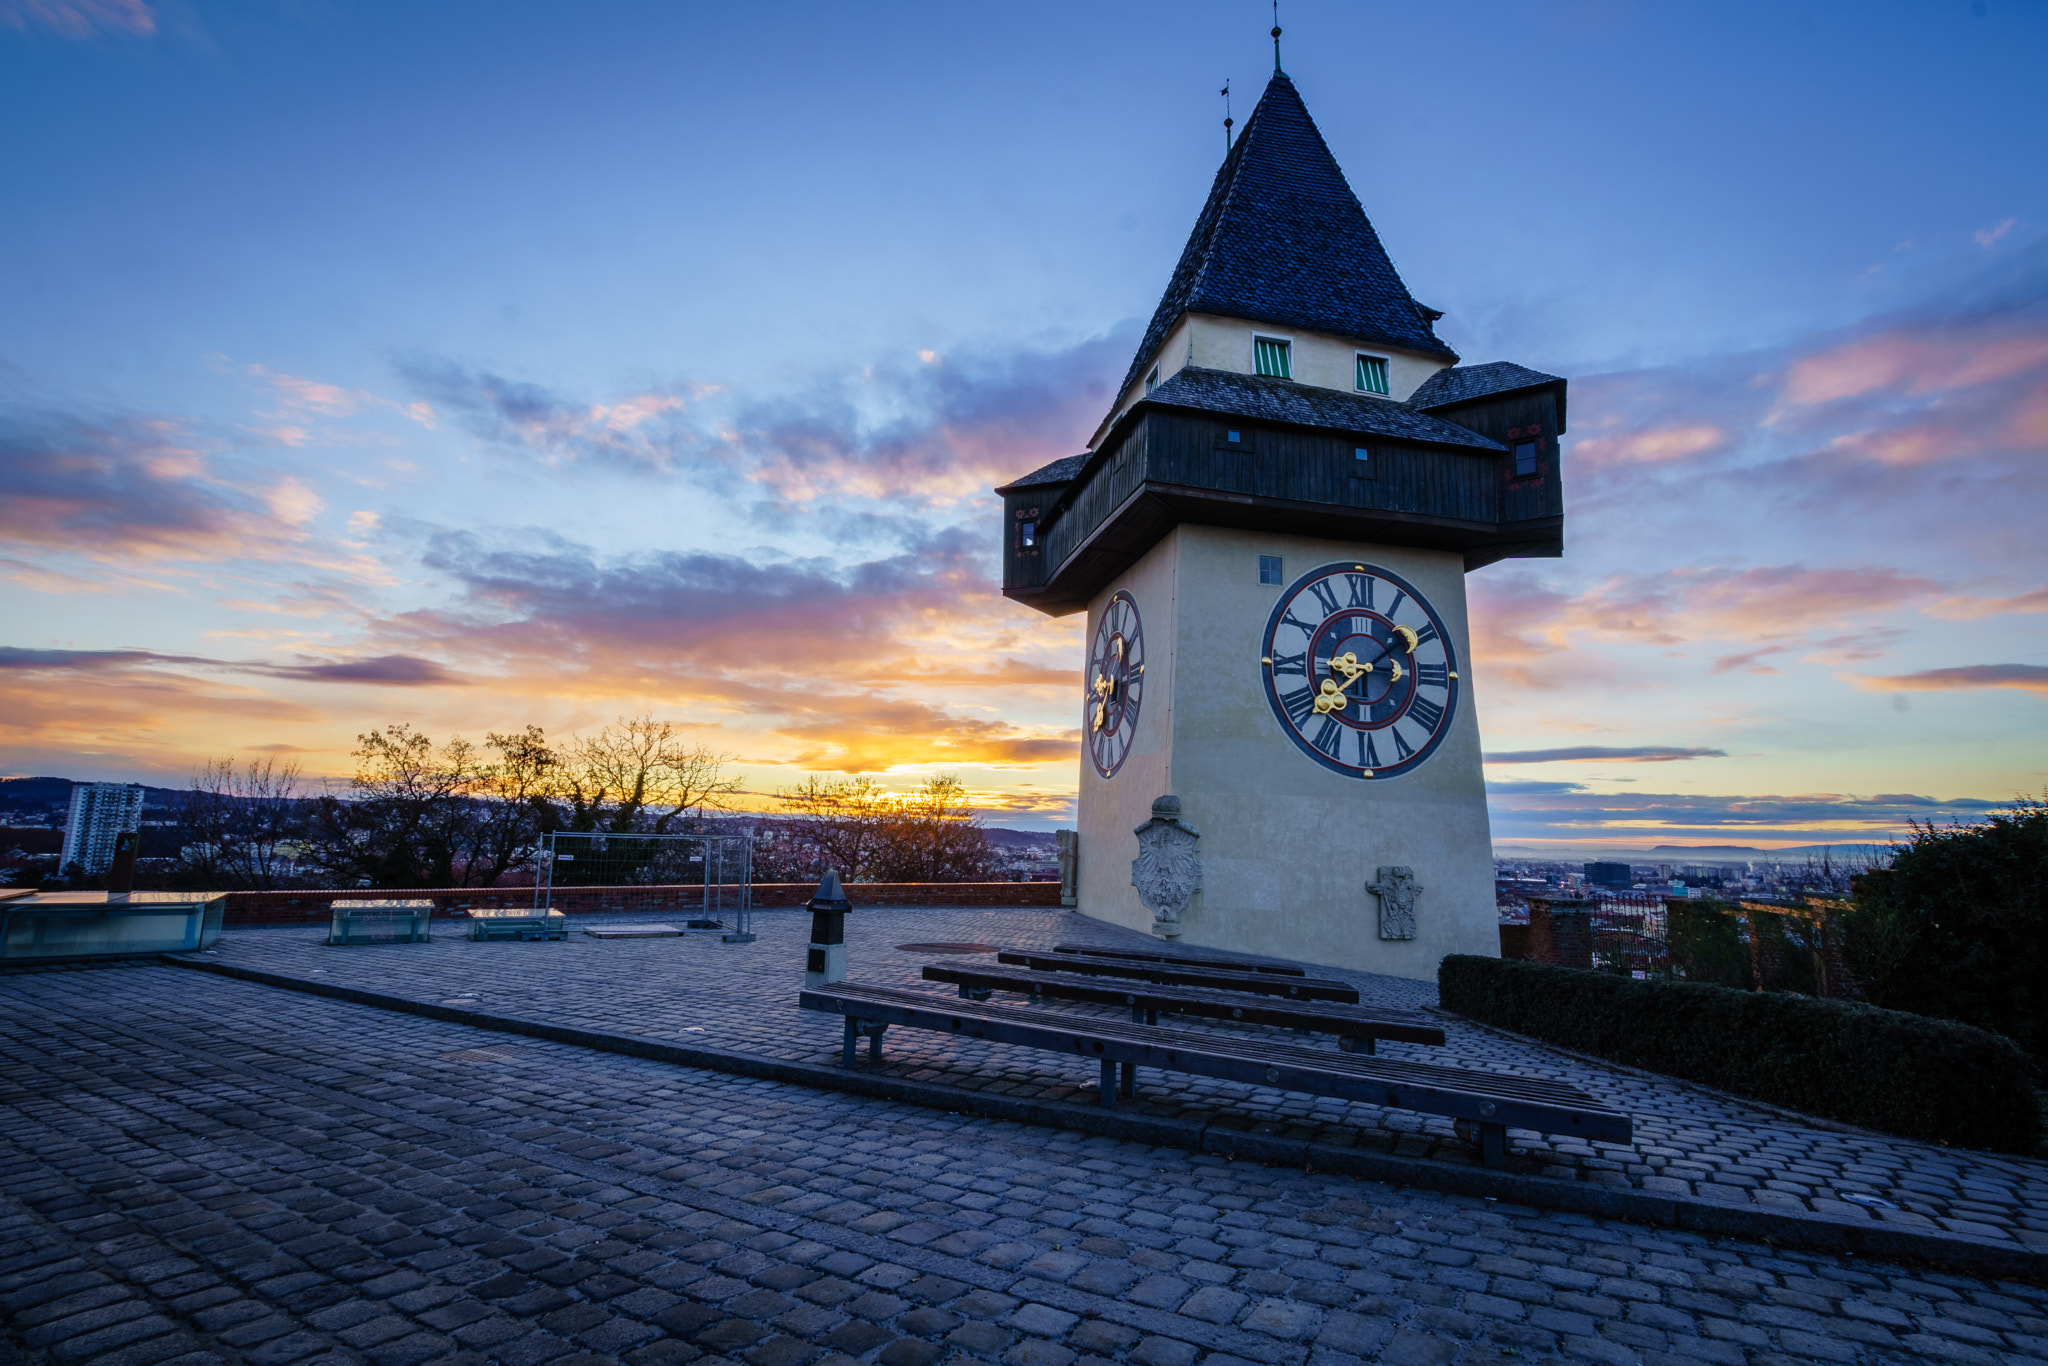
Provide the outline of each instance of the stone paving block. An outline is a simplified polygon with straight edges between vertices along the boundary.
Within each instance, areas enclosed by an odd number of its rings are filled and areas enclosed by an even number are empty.
[[[94,1072],[75,1056],[87,972],[0,978],[0,1009],[31,1023],[9,1079],[32,1095],[36,1068],[69,1067],[66,1084],[106,1100],[89,1118],[65,1117],[76,1142],[33,1145],[53,1193],[36,1208],[9,1202],[11,1167],[0,1159],[0,1247],[17,1227],[45,1241],[29,1263],[0,1257],[0,1297],[37,1280],[89,1270],[81,1246],[176,1294],[173,1321],[139,1308],[135,1339],[99,1345],[142,1366],[196,1350],[183,1329],[245,1333],[245,1352],[292,1354],[312,1335],[378,1323],[376,1292],[403,1330],[359,1350],[399,1359],[430,1346],[453,1366],[601,1357],[725,1366],[849,1366],[853,1358],[929,1366],[955,1352],[1031,1366],[1195,1366],[1203,1351],[1179,1338],[1073,1314],[1075,1294],[1165,1313],[1192,1302],[1220,1332],[1270,1342],[1257,1366],[1349,1366],[1350,1360],[1429,1359],[1449,1342],[1474,1361],[1559,1354],[1576,1359],[1758,1361],[1820,1342],[1898,1357],[1911,1334],[1942,1345],[1919,1356],[1971,1361],[1981,1333],[2024,1353],[2004,1325],[2048,1324],[2044,1292],[1643,1229],[973,1119],[522,1041],[526,1061],[491,1064],[488,1089],[440,1056],[481,1045],[473,1030],[298,997],[292,1026],[342,1033],[367,1016],[387,1052],[303,1069],[304,1048],[279,1035],[274,991],[147,966],[123,980],[163,982],[123,1006],[192,1041],[205,1082],[176,1093],[209,1110],[120,1130],[101,1115],[128,1114],[120,1050],[110,1042]],[[1868,1142],[1829,1134],[1826,1160],[1867,1188],[1911,1182],[1982,1203],[1966,1154],[1864,1171]],[[110,1182],[105,1198],[178,1193],[146,1207],[157,1234],[101,1223],[87,1186]],[[243,1290],[181,1280],[206,1274],[180,1237],[217,1239]],[[266,1235],[330,1263],[340,1278],[236,1249],[261,1224]],[[1582,1171],[1635,1174],[1602,1144],[1552,1150]],[[62,1053],[34,1054],[42,999],[66,1009]],[[230,1034],[265,1094],[246,1072],[206,1071],[204,1050]],[[900,1251],[881,1263],[837,1243],[877,1235]],[[341,1103],[352,1094],[415,1117],[401,1126]],[[1762,1181],[1778,1161],[1706,1164]],[[393,1259],[408,1228],[432,1229],[419,1254]],[[235,1164],[199,1165],[218,1143],[235,1144]],[[764,1192],[789,1192],[773,1212],[746,1203]],[[2038,1200],[2041,1187],[2020,1181],[2009,1198]],[[1233,1353],[1210,1351],[1200,1366],[1231,1366]],[[879,1213],[876,1235],[846,1226]],[[480,1142],[449,1123],[497,1134]],[[179,1203],[204,1190],[205,1212]]]

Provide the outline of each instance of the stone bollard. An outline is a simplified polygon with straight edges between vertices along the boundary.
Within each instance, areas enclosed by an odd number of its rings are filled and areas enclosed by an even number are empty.
[[[805,905],[813,914],[813,927],[807,953],[805,984],[807,988],[819,987],[845,979],[847,974],[844,935],[845,914],[853,908],[845,896],[837,871],[829,869],[816,892]]]

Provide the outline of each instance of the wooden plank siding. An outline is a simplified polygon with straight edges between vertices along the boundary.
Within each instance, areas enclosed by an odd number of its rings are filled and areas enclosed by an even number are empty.
[[[1514,481],[1508,457],[1500,452],[1420,443],[1320,429],[1289,427],[1166,409],[1152,409],[1124,428],[1115,446],[1065,490],[1033,489],[1006,496],[1005,593],[1054,614],[1072,611],[1180,520],[1464,551],[1471,566],[1512,554],[1556,554],[1561,536],[1561,501],[1556,474],[1555,401],[1547,392],[1472,403],[1451,419],[1493,437],[1517,426],[1541,425],[1546,433],[1542,471],[1532,480]],[[1037,556],[1018,555],[1013,529],[1020,510],[1040,506]],[[1368,462],[1355,458],[1360,445],[1372,452]],[[1225,439],[1233,429],[1243,438],[1235,444]]]

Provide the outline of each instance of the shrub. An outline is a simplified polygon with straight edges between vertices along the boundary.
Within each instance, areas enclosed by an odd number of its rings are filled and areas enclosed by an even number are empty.
[[[1864,873],[1855,880],[1854,907],[1844,919],[1844,951],[1848,964],[1874,1005],[1965,1022],[2009,1036],[2032,1054],[2037,1064],[2048,1065],[2048,803],[2023,799],[1979,825],[1949,828],[1919,827],[1896,851],[1890,869]]]
[[[1843,1001],[1745,991],[1691,982],[1641,981],[1594,972],[1468,955],[1452,955],[1439,965],[1442,1006],[1467,1017],[1573,1049],[1840,1121],[1920,1139],[2027,1154],[2039,1143],[2041,1126],[2032,1060],[2010,1040],[1971,1026]]]

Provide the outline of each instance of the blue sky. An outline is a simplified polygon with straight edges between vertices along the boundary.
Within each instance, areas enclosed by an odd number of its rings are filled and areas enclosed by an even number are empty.
[[[1272,67],[1264,6],[161,5],[151,0],[0,0],[0,511],[2,768],[174,781],[210,753],[286,753],[314,774],[346,773],[353,734],[389,720],[472,734],[537,722],[560,734],[649,710],[694,727],[765,793],[814,771],[960,772],[1005,824],[1058,823],[1074,790],[1076,631],[994,597],[992,482],[1080,448],[1124,368],[1220,159],[1223,80],[1242,120]],[[1285,62],[1408,282],[1467,360],[1515,359],[1574,379],[1566,559],[1496,566],[1473,576],[1480,712],[1501,839],[1749,843],[1859,837],[2041,788],[2048,765],[2048,570],[2039,535],[2048,429],[2047,9],[2021,4],[1587,4],[1285,5]]]

